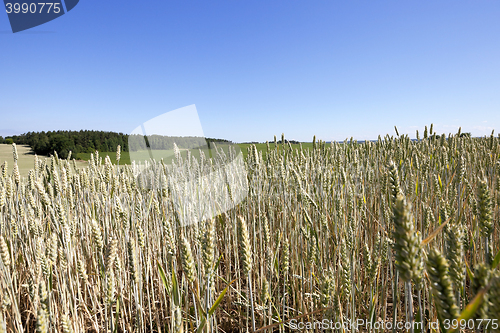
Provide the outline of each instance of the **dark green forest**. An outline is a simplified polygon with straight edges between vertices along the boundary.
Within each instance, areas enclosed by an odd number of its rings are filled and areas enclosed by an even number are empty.
[[[120,144],[122,151],[128,151],[128,135],[121,133],[98,131],[80,130],[82,131],[66,131],[30,132],[10,137],[16,144],[29,145],[37,155],[49,155],[55,152],[62,158],[67,158],[70,151],[75,155],[79,153],[89,153],[97,151],[115,151]]]
[[[129,140],[130,136],[128,134],[100,131],[80,130],[82,131],[65,131],[31,132],[4,138],[0,137],[0,143],[13,143],[30,146],[36,154],[47,156],[56,152],[60,158],[67,158],[70,150],[74,156],[80,153],[92,153],[96,151],[105,152],[109,152],[116,151],[119,144],[123,152],[129,152],[129,141],[133,144],[132,150],[146,149],[148,147],[152,149],[173,149],[173,143],[175,142],[179,148],[194,148],[202,146],[207,142],[230,143],[230,141],[222,139],[191,137],[171,137],[155,135],[149,136],[144,140],[145,137],[136,135]]]

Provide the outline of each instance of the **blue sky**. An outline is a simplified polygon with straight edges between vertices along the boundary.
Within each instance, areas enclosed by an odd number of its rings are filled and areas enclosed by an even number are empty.
[[[47,24],[16,34],[11,33],[7,15],[0,13],[0,135],[4,136],[32,131],[93,129],[129,133],[141,123],[169,111],[195,103],[206,136],[229,139],[237,142],[270,140],[284,132],[288,139],[311,141],[313,134],[322,140],[376,139],[378,135],[394,134],[394,126],[411,136],[432,122],[439,133],[456,132],[459,126],[475,135],[489,135],[492,129],[500,130],[500,0],[450,1],[413,1],[303,0],[157,1],[147,2],[82,0],[71,12]]]

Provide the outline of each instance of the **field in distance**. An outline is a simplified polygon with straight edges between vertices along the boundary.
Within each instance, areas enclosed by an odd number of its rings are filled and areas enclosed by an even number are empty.
[[[166,160],[174,156],[173,150],[160,151],[152,150],[153,154],[156,159],[157,153]],[[254,144],[248,143],[235,144],[240,148],[244,158],[246,159],[248,154],[248,148]],[[120,161],[120,165],[131,164],[130,153],[128,152],[122,152]],[[99,155],[104,158],[109,155],[112,164],[116,165],[116,152],[99,152]],[[90,158],[91,153],[79,153],[75,158],[79,160],[88,161]],[[266,152],[267,148],[266,143],[256,143],[255,145],[258,151]],[[312,142],[305,142],[301,144],[304,149],[311,149],[313,145]],[[144,152],[145,153],[138,154],[141,156],[141,160],[148,159],[148,154]],[[191,152],[196,157],[200,156],[197,149],[192,149]],[[300,149],[300,144],[291,144],[293,149]],[[271,150],[274,146],[274,142],[269,143]],[[181,154],[182,152],[184,157],[186,149],[181,149]],[[218,148],[222,145],[217,145]]]
[[[17,145],[18,155],[19,156],[18,163],[21,177],[27,177],[29,170],[33,169],[35,155],[29,146],[21,145]],[[7,161],[10,171],[14,163],[12,148],[12,144],[0,144],[0,164],[1,164]],[[75,156],[71,156],[76,160],[75,162],[78,168],[82,168],[87,166],[87,161],[90,160],[91,153],[80,153]],[[153,150],[153,155],[156,159],[157,155],[163,157],[165,161],[174,156],[173,150],[163,151],[157,151]],[[117,165],[116,152],[99,152],[99,156],[104,159],[108,155],[113,165]],[[131,165],[130,152],[121,152],[120,165]],[[248,148],[254,144],[249,143],[237,144],[246,160],[248,153]],[[264,157],[267,150],[267,147],[265,143],[257,143],[255,145],[258,151],[264,151]],[[303,148],[308,149],[312,148],[312,142],[307,142],[305,143],[301,143]],[[148,159],[149,154],[145,152],[139,155],[142,160]],[[192,153],[195,157],[199,157],[199,152],[193,148]],[[293,149],[299,149],[301,145],[297,144],[291,144]],[[185,149],[180,151],[183,156],[186,156],[186,151]],[[274,147],[274,142],[270,142],[269,145],[271,149]],[[45,156],[39,156],[39,158],[49,158]]]
[[[29,170],[34,168],[35,155],[32,150],[29,146],[21,145],[17,145],[18,157],[18,165],[21,177],[27,177]],[[0,165],[7,161],[9,170],[10,173],[14,164],[13,151],[11,144],[0,144]],[[77,159],[76,164],[78,168],[82,168],[88,165],[88,163],[84,161],[78,161]],[[48,157],[43,156],[39,156],[39,159],[48,159]]]

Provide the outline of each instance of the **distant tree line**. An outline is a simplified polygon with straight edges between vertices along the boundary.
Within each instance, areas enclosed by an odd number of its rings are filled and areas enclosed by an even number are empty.
[[[0,144],[12,144],[13,142],[12,138],[6,138],[4,139],[1,135],[0,137]]]
[[[289,140],[286,139],[284,140],[286,145],[287,144],[289,143],[292,144],[298,144],[301,142],[294,140]],[[282,144],[282,140],[279,140],[278,142],[277,140],[277,144]]]
[[[122,151],[128,151],[128,135],[121,133],[98,131],[80,130],[82,131],[66,131],[30,132],[9,137],[17,144],[29,145],[37,155],[48,155],[53,154],[55,150],[61,158],[66,158],[71,150],[73,154],[95,152],[96,150],[101,151],[115,151],[120,144]]]
[[[205,138],[208,144],[209,143],[232,143],[232,141],[223,139],[209,138]]]
[[[80,153],[91,153],[97,150],[103,152],[116,151],[118,144],[123,152],[129,151],[129,134],[101,131],[80,130],[82,131],[65,131],[31,132],[4,138],[0,136],[0,143],[5,143],[9,144],[13,143],[30,146],[35,153],[39,155],[49,155],[57,152],[58,156],[62,158],[66,158],[71,150],[73,157]],[[207,142],[224,143],[231,143],[227,140],[210,138],[205,139],[200,137],[169,137],[157,135],[153,135],[146,137],[137,135],[137,140],[131,140],[134,145],[133,149],[144,149],[149,146],[152,149],[173,149],[173,143],[175,142],[179,148],[196,148],[207,144]]]

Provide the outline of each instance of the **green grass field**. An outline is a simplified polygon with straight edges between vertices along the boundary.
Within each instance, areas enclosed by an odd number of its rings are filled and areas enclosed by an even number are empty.
[[[21,176],[23,177],[27,177],[29,170],[33,168],[34,164],[34,154],[29,146],[24,146],[18,145],[17,148],[19,157],[18,164]],[[11,170],[14,163],[11,144],[0,144],[0,164],[4,163],[4,160],[8,162],[9,171]],[[87,162],[90,158],[91,153],[80,153],[73,157],[76,161],[77,167],[79,168],[87,166]],[[168,150],[166,151],[153,151],[155,159],[164,158],[166,161],[173,157],[173,150]],[[124,165],[131,164],[130,153],[128,152],[122,152],[121,154],[120,165]],[[116,152],[99,152],[100,157],[104,158],[109,155],[112,164],[116,165]],[[248,148],[253,144],[248,144],[237,144],[246,160],[248,153]],[[258,151],[266,152],[267,148],[265,142],[256,144]],[[150,158],[148,152],[144,152],[138,156],[143,160]],[[313,144],[309,142],[307,143],[302,143],[302,147],[306,149],[311,149]],[[195,157],[199,157],[199,152],[196,148],[190,151]],[[300,148],[300,144],[292,144],[292,146],[295,150]],[[182,150],[181,155],[186,156],[186,150]],[[269,143],[271,150],[274,146],[274,142]],[[48,158],[43,156],[39,156],[39,158]]]
[[[150,155],[148,151],[134,152],[132,158],[130,152],[121,152],[120,165],[131,164],[131,158],[137,160],[149,160],[152,156],[155,160],[159,160],[163,158],[166,163],[174,158],[174,150],[152,150]],[[116,165],[116,152],[99,152],[99,156],[103,158],[109,156],[111,161],[113,165]],[[89,161],[91,153],[80,153],[74,158],[80,160]],[[246,159],[247,153],[247,148],[252,144],[236,144],[242,152]],[[199,148],[189,150],[194,157],[199,158]],[[266,150],[266,144],[258,144],[257,146],[258,150]],[[181,149],[181,155],[186,158],[188,149]],[[218,144],[217,147],[222,148],[227,152],[227,145],[222,145]],[[206,149],[202,149],[207,157],[211,153]]]
[[[143,161],[148,160],[152,157],[156,160],[160,160],[162,159],[168,164],[174,157],[174,150],[152,150],[150,155],[149,151],[134,152],[132,155],[132,159]],[[131,164],[131,152],[121,152],[120,165],[126,165]],[[99,156],[104,158],[108,155],[113,165],[117,164],[116,156],[116,152],[99,152]],[[90,158],[91,153],[81,153],[77,155],[77,159],[88,161]],[[199,149],[192,149],[191,154],[197,158],[199,157]],[[183,157],[187,157],[187,150],[181,150],[181,154]]]
[[[162,158],[166,161],[173,158],[174,154],[172,150],[161,151],[157,150],[153,150],[153,154],[154,158],[158,160]],[[116,165],[116,152],[99,152],[100,156],[104,158],[109,155],[112,164]],[[129,164],[131,163],[130,154],[129,152],[122,152],[120,162],[121,165]],[[249,143],[236,144],[241,150],[245,159],[248,154],[248,148],[253,145]],[[80,153],[75,158],[80,160],[89,161],[91,153]],[[265,152],[267,151],[267,147],[265,143],[254,144],[258,148],[256,150]],[[145,160],[149,159],[149,155],[146,151],[138,154],[141,160]],[[304,149],[311,149],[313,145],[311,142],[301,143],[301,144]],[[195,157],[199,157],[199,149],[192,149],[191,152]],[[300,144],[292,144],[292,149],[300,149]],[[186,156],[186,150],[182,150],[181,152],[183,156]],[[274,143],[269,143],[271,150],[274,146]]]
[[[300,144],[291,144],[292,148],[295,149],[300,149],[301,144],[303,149],[310,149],[314,146],[312,142],[304,142]],[[248,148],[254,144],[246,143],[241,143],[243,144],[238,144],[243,153],[245,160],[248,154]],[[266,154],[264,153],[267,151],[267,147],[266,143],[257,143],[255,145],[258,151],[263,151],[263,158],[265,159]],[[270,149],[274,149],[274,142],[270,142],[269,145]],[[279,147],[282,144],[278,144]]]
[[[116,152],[99,152],[100,157],[106,158],[104,157],[109,156],[111,161],[113,165],[117,165],[116,156]],[[120,164],[122,165],[131,163],[130,159],[130,155],[129,152],[121,152]],[[74,159],[86,161],[90,160],[90,157],[91,153],[79,153]]]

